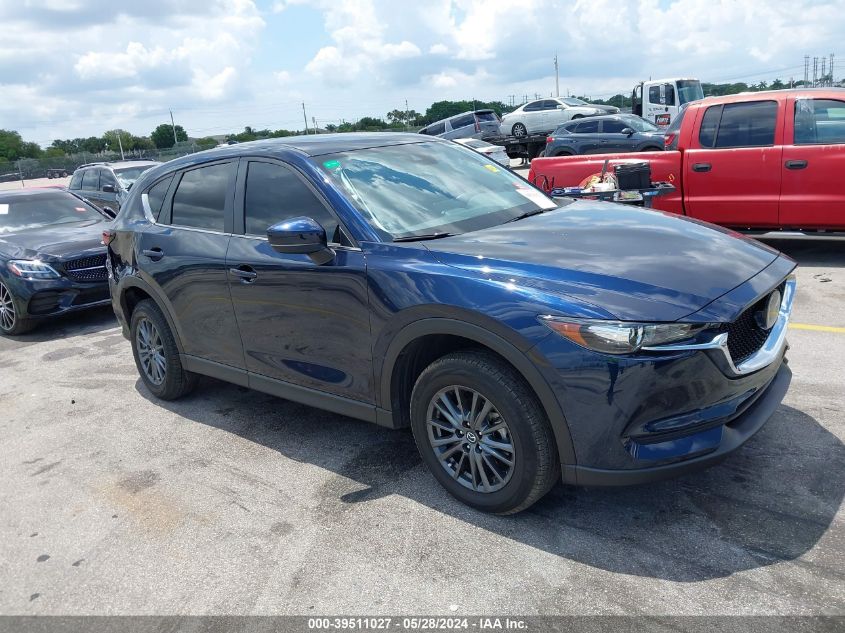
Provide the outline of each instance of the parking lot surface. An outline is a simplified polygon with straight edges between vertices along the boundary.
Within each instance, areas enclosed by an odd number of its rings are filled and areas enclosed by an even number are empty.
[[[560,486],[527,512],[506,519],[478,513],[451,499],[425,470],[408,431],[392,431],[205,378],[193,396],[171,403],[154,400],[139,381],[129,347],[108,309],[64,318],[15,340],[0,339],[0,435],[0,612],[7,614],[687,614],[845,614],[845,413],[845,378],[845,242],[771,242],[801,263],[789,358],[795,378],[783,404],[762,431],[721,466],[676,480],[633,488],[601,490]]]

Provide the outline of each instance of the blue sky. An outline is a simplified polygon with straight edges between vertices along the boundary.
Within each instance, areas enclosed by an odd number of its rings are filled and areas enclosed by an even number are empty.
[[[19,130],[26,138],[47,145],[52,139],[96,135],[116,127],[147,135],[157,124],[169,120],[169,109],[193,137],[237,131],[245,126],[302,129],[302,103],[319,124],[385,114],[406,104],[419,111],[440,99],[522,100],[523,95],[549,94],[554,90],[553,56],[560,54],[562,92],[600,96],[629,91],[636,81],[653,76],[695,76],[707,81],[803,78],[803,56],[835,54],[845,28],[845,0],[519,0],[432,0],[402,4],[391,0],[147,0],[141,3],[115,3],[110,0],[0,0],[0,21],[5,27],[0,49],[0,127]],[[837,66],[845,70],[845,49]]]

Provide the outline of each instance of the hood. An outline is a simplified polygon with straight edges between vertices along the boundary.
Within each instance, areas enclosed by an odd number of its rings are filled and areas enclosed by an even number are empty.
[[[476,272],[484,277],[575,299],[598,307],[620,320],[675,321],[695,312],[752,277],[771,264],[779,255],[777,251],[728,230],[668,213],[601,202],[579,201],[556,210],[507,224],[425,243],[441,263]]]
[[[101,243],[103,229],[111,224],[104,220],[89,220],[87,221],[48,226],[11,233],[0,234],[0,254],[6,257],[28,259],[38,258],[47,261],[53,261],[94,250],[101,250],[105,248]]]

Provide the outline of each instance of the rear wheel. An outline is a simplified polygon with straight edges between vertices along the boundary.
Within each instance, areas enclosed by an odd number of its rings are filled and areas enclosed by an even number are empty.
[[[36,325],[31,319],[22,318],[16,304],[15,299],[6,285],[0,282],[0,332],[6,335],[19,335],[29,331]]]
[[[555,153],[555,157],[571,156],[574,154],[570,151],[562,150]]]
[[[545,414],[524,380],[506,363],[494,355],[479,351],[465,351],[451,354],[437,360],[422,372],[414,387],[411,400],[411,423],[417,447],[433,475],[447,491],[461,501],[479,510],[500,514],[512,514],[527,508],[549,491],[560,476],[553,435]]]
[[[160,308],[151,299],[139,302],[132,313],[130,331],[134,359],[142,380],[153,395],[164,400],[174,400],[188,394],[196,386],[197,375],[186,371],[182,366],[174,336]]]
[[[512,128],[512,135],[516,137],[520,137],[527,136],[527,130],[526,126],[522,123],[515,123]]]

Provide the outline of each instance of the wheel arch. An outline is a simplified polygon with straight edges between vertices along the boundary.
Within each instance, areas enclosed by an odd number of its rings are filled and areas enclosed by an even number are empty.
[[[410,390],[419,374],[430,362],[444,355],[431,343],[450,341],[458,345],[449,348],[445,353],[458,349],[476,348],[488,350],[508,363],[526,382],[535,395],[546,414],[554,434],[559,456],[562,464],[576,464],[574,448],[568,426],[557,398],[545,378],[526,355],[530,345],[525,345],[523,350],[514,343],[482,326],[452,318],[430,317],[415,321],[403,327],[391,341],[385,353],[377,386],[381,408],[391,410],[394,429],[409,425],[409,411],[403,409],[410,400]],[[420,347],[428,351],[420,356],[416,355]]]
[[[180,332],[171,313],[169,304],[155,289],[138,277],[128,277],[121,280],[119,295],[120,307],[126,320],[126,326],[129,327],[131,323],[131,316],[134,309],[140,301],[147,299],[154,301],[161,311],[173,333],[177,348],[180,353],[184,352],[181,341]]]

